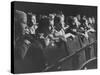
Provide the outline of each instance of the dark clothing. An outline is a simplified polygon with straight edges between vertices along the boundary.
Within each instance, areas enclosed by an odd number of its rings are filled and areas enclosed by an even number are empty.
[[[36,33],[44,33],[44,37],[45,37],[50,33],[49,26],[49,21],[46,17],[46,19],[41,19],[39,22],[39,26],[36,31]]]
[[[18,42],[16,45],[14,53],[15,53],[14,56],[15,54],[14,59],[14,67],[15,71],[14,69],[15,72],[13,73],[28,73],[37,72],[41,72],[45,67],[45,59],[42,49],[41,49],[39,41],[35,40],[37,39],[32,40],[32,41],[31,45],[25,45],[25,44],[24,40],[26,39],[23,39],[19,41]],[[28,49],[26,55],[25,55],[23,59],[22,57],[22,51],[26,49]]]

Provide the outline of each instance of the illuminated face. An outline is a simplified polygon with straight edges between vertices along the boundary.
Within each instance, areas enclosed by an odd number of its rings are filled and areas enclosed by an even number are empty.
[[[64,21],[65,17],[64,15],[61,15],[61,21]]]
[[[49,14],[49,15],[53,20],[55,16],[55,14]]]
[[[50,20],[49,18],[50,25],[54,26],[54,22],[55,14],[49,14]]]
[[[92,19],[93,24],[95,24],[95,18],[93,16]]]
[[[77,15],[78,20],[81,20],[81,16],[79,15]]]
[[[93,18],[89,17],[89,23],[92,24],[92,19]]]
[[[83,16],[82,19],[85,20],[86,20],[86,16]]]
[[[34,15],[32,15],[32,23],[35,24],[36,24],[36,16]]]

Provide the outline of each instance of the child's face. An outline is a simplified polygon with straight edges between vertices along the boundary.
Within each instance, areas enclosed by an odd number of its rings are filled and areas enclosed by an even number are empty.
[[[32,16],[32,23],[35,24],[36,22],[36,16]]]

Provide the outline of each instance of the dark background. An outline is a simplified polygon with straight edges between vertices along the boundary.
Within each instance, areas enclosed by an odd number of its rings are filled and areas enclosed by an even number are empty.
[[[97,7],[95,6],[87,6],[75,5],[71,5],[65,4],[67,5],[63,4],[55,4],[45,3],[41,3],[27,2],[15,2],[15,9],[20,10],[21,10],[27,13],[28,12],[32,12],[36,14],[43,14],[54,13],[58,11],[62,11],[63,12],[65,16],[69,16],[72,15],[70,16],[74,15],[72,16],[79,14],[89,16],[95,16],[96,17],[97,16],[97,12],[95,11],[97,11]]]

